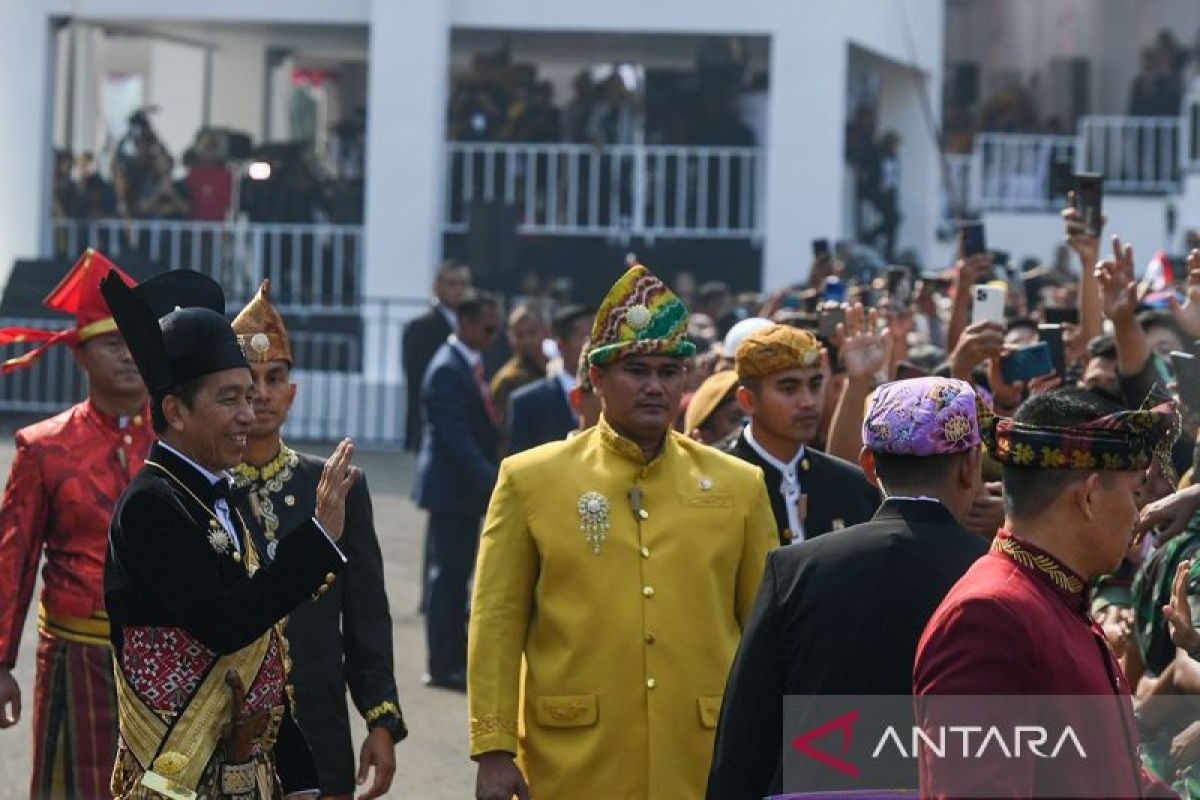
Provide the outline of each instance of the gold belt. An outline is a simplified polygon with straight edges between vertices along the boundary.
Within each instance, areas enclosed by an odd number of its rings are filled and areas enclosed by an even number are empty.
[[[110,642],[110,625],[107,613],[103,610],[96,611],[89,617],[81,618],[51,613],[47,611],[43,604],[39,603],[38,614],[39,629],[46,634],[55,638],[73,643],[108,646]]]

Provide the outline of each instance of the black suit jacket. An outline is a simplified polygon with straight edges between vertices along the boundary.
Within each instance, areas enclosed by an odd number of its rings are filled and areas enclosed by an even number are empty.
[[[338,545],[348,560],[344,570],[328,592],[303,603],[289,615],[286,631],[293,665],[290,677],[297,698],[297,722],[316,755],[323,795],[353,793],[355,765],[353,755],[343,764],[339,745],[351,737],[345,699],[346,688],[361,715],[389,701],[399,710],[399,699],[394,678],[392,624],[385,587],[382,555],[373,520],[372,502],[365,475],[361,475],[347,496],[344,534]],[[297,452],[298,462],[289,479],[267,496],[279,521],[277,547],[303,528],[315,509],[317,488],[325,462],[322,458]],[[378,719],[371,725],[386,723],[396,737],[403,738],[407,732],[400,713]],[[262,554],[269,548],[257,516],[246,516]],[[258,492],[262,484],[253,484],[250,490]]]
[[[802,492],[807,498],[807,514],[803,520],[805,538],[809,539],[834,530],[834,520],[840,520],[843,528],[869,521],[878,509],[882,498],[877,488],[868,482],[861,468],[837,457],[806,447],[804,460],[808,461],[808,470],[800,468],[799,477]],[[783,476],[775,467],[760,457],[758,452],[747,442],[743,431],[728,452],[761,468],[782,544],[786,545],[790,543],[785,534],[789,527],[785,498],[780,491]]]
[[[782,704],[784,695],[911,695],[914,654],[925,625],[950,588],[988,548],[988,541],[963,529],[945,507],[934,501],[888,498],[870,522],[769,553],[761,585],[725,689],[707,793],[712,800],[757,799],[781,791]],[[804,720],[791,720],[798,733],[813,727]]]
[[[117,660],[121,657],[124,626],[157,626],[182,628],[218,655],[229,654],[253,642],[325,584],[325,574],[340,572],[343,563],[335,548],[310,518],[279,546],[275,561],[249,577],[243,563],[216,551],[209,542],[209,523],[216,499],[212,486],[204,476],[160,444],[152,446],[146,465],[137,473],[117,503],[112,516],[104,579],[105,601],[111,624],[111,638]],[[316,772],[308,749],[288,710],[275,749],[278,772],[286,791],[316,787]],[[174,481],[149,462],[164,466],[180,483]],[[237,514],[231,514],[237,527]]]
[[[425,423],[418,463],[418,472],[414,498],[420,507],[433,512],[452,513],[483,517],[497,476],[499,447],[499,432],[487,411],[478,383],[464,356],[449,342],[438,350],[426,373],[422,388],[422,401]]]
[[[434,355],[454,330],[436,305],[431,307],[425,313],[409,322],[404,331],[402,342],[402,364],[405,377],[407,399],[405,448],[415,452],[420,446],[422,430],[421,387],[425,373]]]
[[[578,425],[575,416],[569,405],[558,377],[549,376],[544,379],[523,387],[511,395],[507,417],[509,430],[507,451],[509,455],[549,442],[562,440]]]

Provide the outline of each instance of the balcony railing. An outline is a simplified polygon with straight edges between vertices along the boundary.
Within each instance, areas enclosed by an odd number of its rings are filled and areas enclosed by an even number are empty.
[[[972,194],[973,201],[981,208],[1011,210],[1042,209],[1052,202],[1052,177],[1058,164],[1064,165],[1069,172],[1075,157],[1076,141],[1074,137],[1060,136],[1035,136],[1015,134],[982,134],[976,138],[971,175],[977,178],[976,190]]]
[[[168,268],[188,268],[203,272],[221,283],[230,303],[240,303],[250,297],[263,278],[271,278],[273,298],[282,306],[303,308],[352,307],[358,302],[362,286],[364,245],[361,226],[347,225],[177,221],[167,220],[81,220],[55,219],[52,224],[52,255],[66,259],[75,258],[85,247],[94,246],[119,263],[122,257],[137,257]]]
[[[405,394],[401,376],[401,333],[407,321],[427,307],[426,299],[365,299],[354,309],[312,309],[283,311],[295,362],[292,378],[299,388],[284,433],[290,440],[331,441],[350,435],[358,442],[378,447],[393,447],[402,444],[405,424]],[[0,413],[51,414],[81,400],[87,393],[86,379],[67,348],[52,348],[31,367],[11,373],[0,382]],[[63,319],[29,318],[0,318],[0,325],[58,329],[63,326]],[[0,345],[0,361],[27,352],[29,345]]]
[[[1143,117],[1091,116],[1081,118],[1076,136],[1029,134],[983,133],[976,136],[970,156],[946,155],[950,185],[944,204],[949,211],[1042,211],[1060,206],[1071,172],[1096,172],[1104,175],[1106,191],[1119,194],[1160,194],[1180,191],[1185,171],[1200,171],[1200,97],[1188,99],[1182,117]],[[963,166],[963,159],[969,159],[969,168]]]
[[[1167,192],[1176,190],[1179,184],[1181,164],[1181,119],[1174,117],[1140,117],[1092,116],[1081,119],[1076,164],[1081,171],[1104,173],[1106,190],[1120,192]]]
[[[603,148],[572,144],[504,144],[455,142],[447,144],[446,159],[447,180],[445,231],[465,234],[474,220],[490,213],[502,213],[520,234],[627,237],[745,238],[760,239],[763,153],[756,147],[611,146]]]

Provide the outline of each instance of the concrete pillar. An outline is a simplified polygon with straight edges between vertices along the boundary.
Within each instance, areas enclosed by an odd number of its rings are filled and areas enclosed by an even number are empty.
[[[366,254],[364,294],[370,297],[424,296],[429,290],[435,265],[441,254],[443,163],[449,47],[449,0],[429,0],[419,3],[397,3],[390,0],[375,0],[372,7],[369,59],[367,155],[369,163],[366,191]]]
[[[368,72],[368,113],[363,294],[368,301],[380,298],[423,298],[429,295],[433,273],[441,252],[443,208],[443,160],[449,51],[449,0],[428,0],[418,3],[400,3],[393,0],[374,0],[372,7]],[[418,308],[413,305],[394,305],[383,308],[370,304],[365,311],[365,379],[392,384],[400,380],[400,336],[403,320]]]
[[[820,14],[813,25],[781,27],[770,43],[770,87],[765,177],[765,245],[761,287],[767,292],[799,281],[809,273],[812,238],[836,238],[842,229],[843,197],[843,135],[848,54],[844,39],[830,35]],[[800,79],[796,76],[821,76],[817,79]]]
[[[0,26],[0,49],[11,68],[0,71],[0,107],[9,110],[4,126],[0,126],[0,175],[4,176],[5,191],[0,191],[0,286],[6,281],[15,259],[38,255],[46,227],[50,198],[52,135],[51,119],[54,96],[52,31],[41,3],[4,2],[4,24]]]

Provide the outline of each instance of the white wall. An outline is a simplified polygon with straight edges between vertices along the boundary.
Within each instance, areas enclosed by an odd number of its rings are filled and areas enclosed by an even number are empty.
[[[37,4],[9,0],[4,3],[3,23],[0,27],[0,53],[4,54],[4,68],[0,70],[0,107],[8,111],[5,124],[0,127],[0,175],[4,176],[5,190],[0,192],[0,278],[6,278],[15,258],[37,256],[50,206],[52,115],[55,59],[51,50],[52,36],[48,19]]]
[[[1108,220],[1101,252],[1103,256],[1111,252],[1110,235],[1119,235],[1125,243],[1134,245],[1135,265],[1139,274],[1156,251],[1162,249],[1172,254],[1175,243],[1168,237],[1166,223],[1166,202],[1163,198],[1104,196],[1104,211]],[[988,212],[983,215],[988,248],[1009,251],[1015,264],[1027,257],[1036,257],[1044,263],[1052,263],[1056,248],[1064,241],[1061,218],[1054,212],[1037,213]],[[948,266],[951,255],[948,248],[944,252],[946,261],[938,266]]]
[[[148,104],[159,107],[152,119],[156,130],[170,153],[178,160],[183,151],[193,143],[197,130],[201,129],[204,91],[204,52],[201,48],[155,39],[149,43],[151,65],[148,75],[147,96]]]
[[[215,127],[226,127],[246,132],[256,141],[261,139],[263,131],[265,92],[266,47],[262,42],[251,37],[222,38],[220,46],[213,51],[210,117],[209,124]]]

